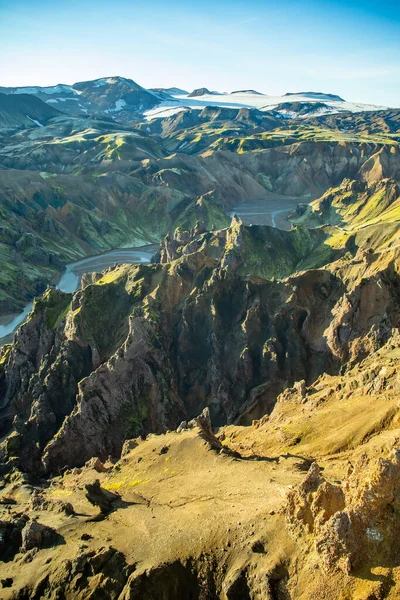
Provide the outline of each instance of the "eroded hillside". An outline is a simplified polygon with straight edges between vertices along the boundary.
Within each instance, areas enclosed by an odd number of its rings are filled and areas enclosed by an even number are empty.
[[[248,421],[271,411],[281,390],[304,378],[310,384],[324,373],[337,374],[345,364],[357,362],[386,342],[399,325],[397,308],[399,300],[398,246],[373,253],[358,247],[352,255],[346,248],[332,252],[329,235],[323,227],[312,230],[297,228],[287,232],[267,227],[246,227],[234,218],[229,228],[213,232],[176,230],[174,238],[166,237],[159,254],[159,264],[116,267],[85,281],[87,285],[73,296],[51,289],[36,304],[27,322],[19,330],[12,345],[3,347],[1,366],[3,405],[1,422],[3,435],[13,431],[2,445],[4,460],[18,457],[25,469],[50,473],[66,466],[79,466],[93,455],[118,454],[125,438],[176,427],[181,420],[190,420],[208,405],[215,425],[241,420]],[[329,255],[331,262],[317,264]]]

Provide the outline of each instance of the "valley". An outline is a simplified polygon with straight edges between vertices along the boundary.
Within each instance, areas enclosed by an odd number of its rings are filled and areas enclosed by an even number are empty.
[[[286,217],[300,204],[307,203],[310,199],[302,197],[290,197],[282,195],[270,193],[263,198],[242,201],[236,206],[232,208],[231,217],[235,214],[242,220],[245,225],[267,225],[287,230],[290,229],[291,224]]]
[[[125,600],[394,600],[400,596],[399,515],[400,499],[400,378],[400,110],[346,101],[337,95],[311,92],[271,96],[252,90],[224,93],[198,88],[191,93],[175,88],[145,88],[124,77],[108,77],[67,85],[0,88],[0,522],[0,595],[6,599]]]
[[[109,251],[99,255],[89,257],[73,263],[67,264],[65,270],[60,279],[56,284],[56,288],[67,293],[73,293],[78,289],[82,275],[89,272],[100,272],[117,263],[131,264],[149,262],[158,246],[146,246],[139,248],[125,249]],[[18,326],[22,324],[32,308],[33,303],[29,303],[20,314],[5,316],[0,320],[0,345],[11,341],[11,336]]]
[[[130,122],[93,114],[85,116],[56,113],[37,97],[12,92],[3,96],[7,99],[12,95],[26,103],[19,114],[17,103],[12,114],[13,121],[5,119],[0,129],[0,255],[3,267],[0,277],[0,316],[17,313],[61,273],[66,264],[113,249],[158,243],[166,232],[176,228],[191,229],[199,219],[209,228],[227,226],[234,207],[250,199],[265,198],[275,207],[274,224],[288,228],[280,203],[296,198],[301,204],[318,197],[347,178],[368,182],[399,177],[396,111],[363,112],[375,124],[372,132],[367,130],[364,117],[357,113],[349,122],[343,115],[295,116],[283,120],[274,110],[262,111],[255,109],[208,106],[199,110],[187,108],[169,117],[141,121],[142,114],[136,111]],[[125,88],[116,80],[108,84],[114,95]],[[272,217],[252,214],[260,224],[272,224]],[[261,211],[245,205],[240,209],[248,213]],[[25,120],[26,104],[31,102],[29,120]],[[306,107],[310,104],[304,99],[295,106]],[[4,103],[4,119],[10,104]]]

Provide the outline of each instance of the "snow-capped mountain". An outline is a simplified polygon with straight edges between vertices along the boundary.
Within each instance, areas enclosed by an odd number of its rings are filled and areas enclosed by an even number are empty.
[[[240,90],[229,93],[211,92],[206,88],[198,88],[190,93],[175,87],[146,89],[129,79],[117,76],[76,83],[72,85],[61,84],[45,87],[35,86],[7,88],[0,88],[0,92],[8,95],[21,94],[29,94],[37,97],[48,105],[69,115],[78,116],[101,116],[125,123],[144,117],[148,120],[170,116],[188,108],[200,110],[208,106],[216,107],[257,109],[261,111],[274,111],[274,115],[283,119],[300,118],[311,116],[319,116],[347,111],[357,112],[381,110],[387,107],[348,102],[336,95],[317,92],[288,93],[282,96],[270,96],[254,90]]]
[[[70,85],[59,84],[55,86],[42,87],[38,86],[7,88],[0,88],[0,92],[7,94],[30,94],[37,97],[47,104],[69,115],[99,115],[113,118],[120,117],[115,120],[127,120],[127,112],[132,119],[132,113],[141,113],[171,98],[167,93],[160,94],[147,90],[129,79],[121,77],[108,77],[90,81],[80,82]]]
[[[141,112],[154,106],[160,102],[160,95],[147,90],[136,83],[132,80],[120,77],[109,77],[74,84],[73,89],[87,100],[100,111],[111,114],[124,110]]]
[[[27,94],[35,96],[50,106],[68,114],[81,115],[88,114],[90,107],[86,99],[80,97],[80,93],[72,86],[61,84],[46,87],[36,86],[18,87],[8,88],[4,87],[0,88],[0,92],[9,95],[14,95]]]
[[[172,95],[172,99],[164,102],[145,112],[145,117],[149,120],[173,115],[186,108],[198,109],[200,110],[208,106],[231,108],[255,108],[262,111],[274,111],[281,114],[282,118],[291,118],[322,115],[347,111],[354,112],[382,110],[388,107],[348,102],[338,96],[316,92],[289,93],[282,96],[269,96],[253,90],[246,91],[236,91],[229,93],[216,93],[197,95]]]

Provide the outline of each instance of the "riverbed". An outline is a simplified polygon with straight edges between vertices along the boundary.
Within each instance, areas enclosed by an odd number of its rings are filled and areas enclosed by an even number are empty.
[[[242,220],[245,225],[268,225],[280,229],[289,230],[291,225],[287,218],[288,214],[296,208],[299,203],[305,203],[310,202],[311,198],[287,196],[273,193],[270,193],[262,198],[246,200],[232,208],[231,215],[236,214]]]
[[[111,266],[118,264],[128,264],[149,263],[152,257],[158,248],[158,245],[151,245],[139,248],[128,248],[113,250],[75,262],[68,264],[65,270],[61,275],[56,287],[64,292],[72,293],[79,288],[81,276],[85,273],[92,272],[100,272]],[[33,306],[33,302],[30,302],[21,313],[2,318],[2,324],[0,324],[0,344],[7,342],[15,331],[25,320]]]
[[[310,202],[311,198],[287,196],[270,192],[263,198],[246,200],[233,207],[230,215],[236,214],[242,220],[245,225],[267,225],[288,231],[291,225],[287,218],[288,214],[300,203]],[[78,289],[81,275],[88,272],[99,272],[113,265],[127,263],[132,264],[150,262],[152,256],[158,249],[157,245],[145,246],[147,247],[121,249],[109,251],[102,254],[86,258],[67,265],[65,270],[56,286],[62,291],[71,293]],[[27,305],[22,313],[0,318],[0,345],[10,340],[12,335],[19,325],[24,322],[32,307],[32,302]]]

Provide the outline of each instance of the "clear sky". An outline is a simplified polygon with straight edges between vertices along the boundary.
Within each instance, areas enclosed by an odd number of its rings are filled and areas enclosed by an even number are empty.
[[[69,84],[105,76],[118,75],[130,78],[145,87],[163,87],[178,86],[189,90],[202,86],[221,91],[252,88],[273,95],[294,91],[320,91],[338,94],[348,100],[400,107],[400,0],[197,0],[50,0],[0,0],[0,86]]]

